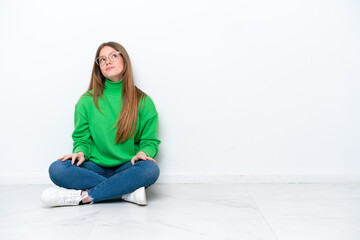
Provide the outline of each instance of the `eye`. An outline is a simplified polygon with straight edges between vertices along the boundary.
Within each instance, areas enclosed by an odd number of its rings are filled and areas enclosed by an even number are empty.
[[[99,62],[104,62],[105,60],[104,56],[103,58],[102,56],[100,59],[99,57]]]
[[[119,54],[116,53],[112,54],[111,58],[114,59],[115,59],[119,56],[117,55]]]

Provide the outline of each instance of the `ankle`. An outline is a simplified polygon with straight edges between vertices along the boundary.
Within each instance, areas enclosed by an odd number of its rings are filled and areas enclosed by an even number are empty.
[[[89,196],[87,191],[82,191],[82,197],[87,196],[80,202],[85,203],[87,203],[92,202],[92,198]]]

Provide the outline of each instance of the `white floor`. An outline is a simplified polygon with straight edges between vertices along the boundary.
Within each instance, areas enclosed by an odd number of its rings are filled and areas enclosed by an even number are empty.
[[[179,239],[222,239],[239,239],[290,240],[295,239],[308,240],[312,239],[317,240],[343,240],[360,240],[360,184],[163,184],[157,183],[147,189],[148,206],[143,207],[123,201],[110,202],[98,204],[69,207],[48,208],[42,205],[40,198],[42,191],[51,185],[26,185],[0,186],[0,239],[71,239],[102,239],[164,239],[168,240]]]

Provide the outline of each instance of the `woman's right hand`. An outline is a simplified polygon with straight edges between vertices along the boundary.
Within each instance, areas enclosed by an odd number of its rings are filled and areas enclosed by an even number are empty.
[[[64,161],[70,159],[71,159],[71,163],[72,165],[74,164],[76,159],[78,160],[77,164],[75,165],[80,166],[85,160],[84,153],[82,152],[77,152],[79,153],[74,153],[69,155],[65,155],[62,157],[57,160],[59,160]]]

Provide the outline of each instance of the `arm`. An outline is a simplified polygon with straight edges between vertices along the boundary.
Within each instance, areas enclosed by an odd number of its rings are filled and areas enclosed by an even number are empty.
[[[158,121],[158,114],[157,114],[146,121],[143,128],[141,132],[140,141],[140,151],[144,152],[147,156],[151,158],[155,158],[158,152],[159,146],[159,144],[162,142],[157,138],[159,122]]]
[[[93,145],[88,122],[87,114],[84,107],[78,103],[77,103],[75,107],[74,122],[75,128],[72,134],[73,144],[73,153],[83,152],[84,154],[85,160],[88,160],[90,156],[92,148],[92,144]]]

